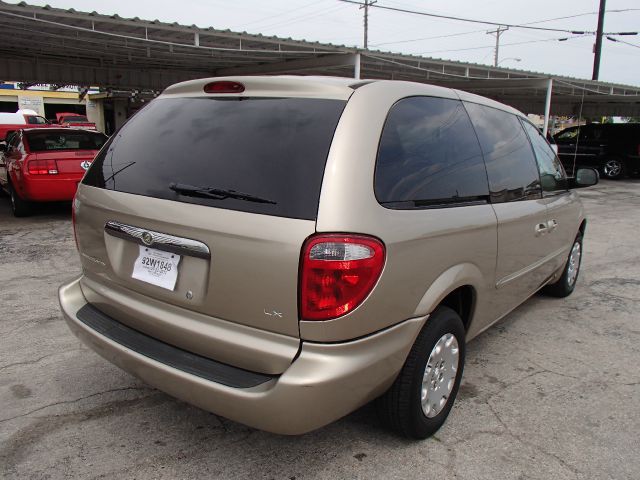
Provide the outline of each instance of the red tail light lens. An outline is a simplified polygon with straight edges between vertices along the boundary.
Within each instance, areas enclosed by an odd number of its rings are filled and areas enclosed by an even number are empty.
[[[303,320],[327,320],[341,316],[355,309],[370,293],[381,274],[385,260],[385,247],[379,239],[364,236],[331,234],[333,235],[317,235],[307,240],[303,247],[301,264],[300,294],[301,316]]]
[[[218,81],[209,83],[204,86],[204,93],[242,93],[245,89],[244,85],[238,82],[228,81]]]
[[[45,175],[58,174],[58,169],[56,161],[51,159],[49,160],[33,160],[29,161],[27,165],[28,173],[34,175]]]

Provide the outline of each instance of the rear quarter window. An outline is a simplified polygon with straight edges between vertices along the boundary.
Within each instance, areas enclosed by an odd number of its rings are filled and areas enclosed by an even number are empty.
[[[109,142],[96,158],[84,179],[84,184],[106,189],[170,200],[254,213],[312,220],[316,219],[325,163],[337,124],[346,102],[341,100],[300,98],[265,98],[212,97],[208,98],[159,98],[137,113]],[[198,187],[232,190],[267,199],[274,203],[260,203],[234,198],[218,199],[184,195],[169,188],[172,183]]]
[[[375,170],[375,194],[380,203],[389,208],[419,208],[452,205],[471,202],[488,202],[487,176],[479,144],[468,116],[461,102],[457,100],[432,97],[410,97],[399,101],[391,108],[382,132]]]

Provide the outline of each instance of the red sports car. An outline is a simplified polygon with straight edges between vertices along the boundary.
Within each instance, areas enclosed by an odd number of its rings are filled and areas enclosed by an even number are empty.
[[[81,129],[65,128],[51,128],[47,129],[21,129],[10,135],[0,149],[4,155],[0,155],[0,187],[8,192],[11,197],[11,206],[13,214],[18,217],[28,215],[36,202],[69,201],[73,199],[78,185],[93,159],[107,139],[104,134]]]

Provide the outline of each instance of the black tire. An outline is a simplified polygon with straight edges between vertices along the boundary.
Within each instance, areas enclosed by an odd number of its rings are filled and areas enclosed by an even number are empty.
[[[9,183],[9,191],[11,208],[12,212],[15,217],[24,217],[30,215],[32,210],[30,203],[22,199],[15,191],[12,185]]]
[[[441,306],[434,311],[419,334],[409,354],[401,371],[390,389],[376,401],[376,406],[380,419],[385,426],[406,437],[414,439],[424,439],[435,433],[444,423],[454,403],[461,379],[463,371],[465,357],[465,330],[460,316],[450,308]],[[428,418],[423,411],[421,399],[423,376],[431,353],[439,340],[446,334],[453,334],[458,344],[458,364],[453,387],[447,398],[445,406],[434,417]]]
[[[604,162],[602,166],[601,171],[604,177],[608,179],[618,179],[623,178],[626,174],[626,165],[621,159],[613,157],[615,158],[609,158]]]
[[[579,233],[574,241],[561,276],[555,283],[547,285],[543,288],[543,293],[554,297],[563,298],[568,296],[574,291],[578,278],[580,272],[581,262],[583,255],[583,237],[582,233]],[[572,268],[576,268],[575,260],[572,265],[572,255],[577,244],[578,245],[579,255],[577,261],[577,269],[575,272],[575,277],[571,280],[572,276],[571,274]]]

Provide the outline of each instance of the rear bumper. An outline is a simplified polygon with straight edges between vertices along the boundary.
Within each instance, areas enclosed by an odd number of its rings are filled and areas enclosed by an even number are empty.
[[[364,338],[344,343],[326,344],[303,342],[299,355],[286,371],[252,387],[238,388],[210,380],[151,358],[102,334],[78,318],[78,311],[87,305],[77,279],[60,287],[59,296],[62,312],[72,332],[86,344],[106,359],[149,384],[173,396],[204,409],[253,427],[279,434],[301,434],[321,427],[349,413],[383,393],[393,382],[427,317],[410,319],[390,328]]]
[[[24,177],[22,182],[17,183],[18,192],[23,199],[30,201],[39,201],[43,202],[52,201],[69,201],[73,200],[75,194],[79,183],[82,180],[83,174],[61,174],[57,175],[42,175],[43,178],[34,178],[35,176]]]

